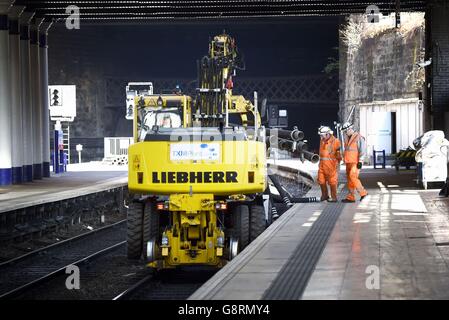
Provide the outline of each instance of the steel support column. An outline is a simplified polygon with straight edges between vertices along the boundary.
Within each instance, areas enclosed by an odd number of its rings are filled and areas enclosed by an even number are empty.
[[[9,75],[9,33],[8,12],[12,5],[12,1],[4,1],[0,1],[0,82],[0,185],[10,185],[12,182],[12,159],[11,114],[10,93],[11,89]]]
[[[24,154],[24,182],[31,182],[33,179],[33,137],[32,104],[31,81],[30,50],[30,37],[29,26],[34,14],[33,12],[25,12],[21,15],[20,22],[20,32],[21,70],[22,104],[22,120],[24,140],[23,146]]]
[[[48,32],[53,22],[45,22],[41,24],[40,33],[39,43],[40,49],[40,66],[41,88],[42,128],[42,146],[43,168],[43,177],[50,177],[50,121],[49,108],[48,75],[48,46],[47,42],[48,36]]]
[[[10,67],[11,97],[10,101],[11,105],[12,113],[11,123],[12,127],[12,184],[20,184],[23,180],[23,167],[24,163],[23,148],[22,105],[21,98],[21,81],[20,58],[20,34],[19,19],[25,7],[23,6],[15,6],[10,9],[9,16],[10,24],[9,28],[10,40],[9,38],[10,50]]]
[[[39,51],[39,28],[44,19],[40,18],[34,18],[32,21],[30,31],[30,54],[31,72],[32,116],[33,158],[33,179],[42,179],[43,175],[43,170],[42,165],[43,161],[42,156],[42,118],[43,120],[41,101],[42,101],[41,94],[40,60]]]

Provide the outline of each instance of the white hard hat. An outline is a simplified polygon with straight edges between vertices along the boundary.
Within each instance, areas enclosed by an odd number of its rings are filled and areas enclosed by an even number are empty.
[[[318,134],[320,135],[325,134],[333,134],[333,132],[330,127],[326,126],[320,126],[318,130]]]
[[[349,122],[345,122],[342,127],[341,129],[343,130],[343,131],[353,127],[353,124]]]

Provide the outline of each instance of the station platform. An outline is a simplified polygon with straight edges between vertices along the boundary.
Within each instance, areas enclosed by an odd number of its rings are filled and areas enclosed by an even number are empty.
[[[127,185],[127,166],[119,166],[105,165],[100,162],[89,162],[91,163],[73,164],[68,166],[67,172],[59,174],[51,174],[51,177],[5,188],[0,188],[0,213],[39,205],[73,198],[107,190]]]
[[[329,203],[325,202],[296,204],[288,210],[242,252],[195,292],[189,299],[238,300],[358,299],[449,299],[449,220],[449,198],[438,197],[439,189],[425,190],[418,189],[415,181],[416,175],[413,170],[375,169],[363,168],[361,172],[361,180],[369,194],[362,202],[350,203]],[[343,170],[340,175],[339,198],[344,199],[346,192]],[[314,187],[306,196],[319,196],[318,188]]]

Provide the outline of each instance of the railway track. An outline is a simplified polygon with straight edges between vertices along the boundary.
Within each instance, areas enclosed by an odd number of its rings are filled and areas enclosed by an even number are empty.
[[[48,245],[30,252],[11,259],[6,261],[0,262],[0,269],[6,266],[12,265],[27,258],[40,254],[57,247],[62,246],[86,237],[91,237],[96,234],[104,231],[110,228],[113,228],[126,223],[126,220],[122,220],[117,222],[97,229],[66,239],[59,242]]]
[[[125,246],[126,228],[126,221],[121,221],[112,225],[69,239],[63,241],[10,260],[0,264],[0,299],[8,299],[13,298],[31,289],[64,273],[68,265],[80,265]]]
[[[148,275],[140,280],[118,295],[112,300],[185,300],[219,270],[217,269],[206,268],[200,267],[192,267],[188,268],[185,268],[169,270],[163,270],[152,275]]]
[[[126,257],[126,220],[120,222],[32,252],[0,264],[0,299],[23,299],[27,300],[36,299],[93,299],[122,300],[145,299],[155,300],[166,299],[174,299],[179,300],[186,299],[218,270],[191,269],[167,270],[156,273],[150,272],[141,261],[128,261]],[[68,276],[65,272],[69,265],[79,266],[81,278],[81,290],[68,290],[65,286],[65,281]]]
[[[129,261],[126,257],[126,219],[116,223],[48,246],[7,261],[0,263],[0,299],[75,299],[138,300],[182,300],[186,299],[211,277],[215,274],[217,270],[200,267],[183,268],[172,270],[165,270],[152,274],[142,261]],[[68,276],[65,272],[69,265],[76,265],[80,268],[81,282],[81,290],[68,290],[64,284]]]

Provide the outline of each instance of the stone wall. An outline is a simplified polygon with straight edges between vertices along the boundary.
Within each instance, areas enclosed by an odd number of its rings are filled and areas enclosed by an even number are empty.
[[[375,24],[368,24],[365,17],[358,15],[352,15],[342,26],[340,40],[340,121],[346,120],[353,105],[376,101],[386,101],[403,98],[417,98],[423,90],[424,80],[424,70],[416,66],[417,62],[423,59],[425,48],[424,14],[417,14],[413,23],[407,23],[399,29],[395,29],[393,19],[390,24],[382,26],[375,26]],[[357,129],[359,120],[358,108],[354,113],[353,121]]]
[[[107,134],[104,129],[104,125],[109,118],[104,109],[101,89],[103,85],[104,67],[102,63],[101,54],[106,54],[98,49],[103,44],[99,41],[103,36],[100,29],[96,32],[91,28],[82,28],[78,30],[66,30],[62,24],[57,24],[51,31],[49,35],[49,84],[76,85],[77,113],[75,120],[70,125],[71,150],[70,150],[72,161],[78,159],[75,147],[78,143],[83,144],[83,161],[101,160],[103,156],[102,138],[100,144],[97,139]]]

